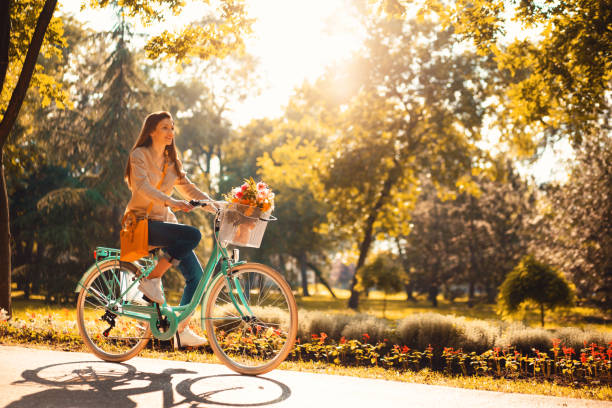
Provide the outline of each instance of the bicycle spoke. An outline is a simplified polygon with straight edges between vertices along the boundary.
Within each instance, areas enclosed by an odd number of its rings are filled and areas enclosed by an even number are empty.
[[[77,311],[79,329],[87,345],[94,354],[107,361],[123,361],[138,353],[150,339],[150,331],[147,323],[129,318],[113,311],[109,306],[114,305],[122,306],[128,304],[127,293],[135,273],[136,266],[128,264],[127,269],[114,263],[103,265],[85,283],[79,296]]]
[[[207,316],[211,319],[206,322],[210,341],[214,351],[227,366],[241,373],[252,374],[259,374],[270,370],[284,359],[294,341],[297,327],[297,315],[292,293],[278,285],[283,281],[274,271],[257,267],[251,270],[238,270],[232,275],[237,281],[231,280],[231,288],[225,280],[217,282],[207,305]],[[238,300],[238,305],[247,315],[243,318],[238,316],[236,308],[230,298],[230,294]],[[233,286],[236,281],[240,284]]]

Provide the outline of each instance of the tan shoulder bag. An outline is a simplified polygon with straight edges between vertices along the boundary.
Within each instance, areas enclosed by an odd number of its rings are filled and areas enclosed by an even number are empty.
[[[121,244],[120,261],[132,262],[148,255],[148,218],[153,206],[153,201],[148,206],[144,219],[138,220],[133,211],[128,211],[124,216],[122,220],[122,228],[120,234],[120,246]],[[166,174],[168,163],[167,160],[164,165],[162,176],[156,188],[160,189]]]

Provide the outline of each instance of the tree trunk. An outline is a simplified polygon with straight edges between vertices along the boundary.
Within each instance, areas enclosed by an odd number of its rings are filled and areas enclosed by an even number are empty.
[[[468,307],[471,308],[474,306],[475,284],[473,280],[470,280],[469,284],[468,295]]]
[[[404,252],[401,245],[400,239],[396,235],[395,241],[405,274],[408,280],[408,283],[404,284],[404,289],[407,296],[407,301],[414,301],[416,300],[413,295],[414,285],[410,280],[409,272],[410,268]]]
[[[11,316],[11,258],[10,235],[9,214],[8,197],[5,183],[3,159],[3,150],[0,148],[0,308],[6,310]]]
[[[468,300],[468,306],[471,308],[474,304],[474,296],[475,284],[479,271],[477,264],[476,253],[476,248],[473,247],[476,242],[476,233],[474,223],[474,201],[475,199],[473,195],[469,195],[470,204],[469,205],[469,210],[467,213],[469,218],[468,222],[471,238],[468,242],[468,246],[470,262],[469,270],[468,275],[470,282],[470,290]]]
[[[428,298],[432,303],[432,307],[438,307],[437,297],[439,290],[437,286],[433,285],[432,284],[429,288],[428,294]]]
[[[12,0],[5,0],[0,3],[0,74],[0,89],[2,91],[9,63],[10,32],[10,9]]]
[[[7,108],[0,125],[0,151],[2,151],[16,120],[29,86],[44,37],[58,0],[46,0],[37,22],[16,87],[13,91]],[[4,308],[11,314],[11,296],[10,291],[11,287],[10,232],[8,199],[3,168],[3,155],[0,155],[0,200],[0,307]],[[7,39],[6,32],[11,28],[4,27],[0,36],[0,50],[3,54]],[[8,13],[10,2],[6,3],[0,11]],[[7,16],[3,14],[0,18],[5,21]]]
[[[414,302],[417,300],[416,299],[413,294],[414,288],[414,284],[411,282],[408,283],[404,285],[404,290],[406,294],[407,298],[405,299],[408,301]]]
[[[278,257],[278,261],[279,265],[278,266],[279,270],[284,277],[288,280],[289,280],[289,277],[287,273],[285,260],[283,255],[279,253]]]
[[[305,296],[310,296],[308,288],[307,269],[306,263],[304,254],[299,259],[301,277],[302,289],[302,295]]]
[[[307,262],[306,265],[311,269],[312,269],[318,279],[326,288],[332,296],[333,298],[337,298],[333,291],[331,287],[327,281],[323,276],[321,272],[314,264]]]
[[[487,293],[487,303],[492,304],[496,303],[497,293],[497,289],[493,286],[489,285],[486,289]]]
[[[372,242],[373,226],[380,210],[390,194],[391,189],[397,179],[400,165],[399,161],[394,158],[394,167],[390,170],[379,197],[376,203],[372,208],[368,217],[364,231],[363,239],[360,246],[360,253],[353,277],[351,283],[351,295],[348,302],[348,307],[354,310],[358,309],[359,293],[355,288],[357,284],[357,275],[360,269],[364,264]]]
[[[384,293],[383,300],[383,311],[382,315],[383,319],[387,317],[385,315],[386,311],[386,305],[387,295],[388,294]]]
[[[222,154],[222,150],[220,145],[219,144],[217,151],[217,155],[219,163],[219,176],[217,186],[215,186],[216,191],[218,192],[221,187],[221,183],[223,182],[224,176],[223,167]]]

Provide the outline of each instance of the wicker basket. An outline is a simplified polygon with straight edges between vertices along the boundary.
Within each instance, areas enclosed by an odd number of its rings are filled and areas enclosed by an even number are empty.
[[[276,220],[271,215],[271,210],[263,212],[258,208],[235,203],[231,203],[222,211],[219,235],[219,241],[224,245],[233,245],[247,247],[259,248],[266,228],[269,221]]]

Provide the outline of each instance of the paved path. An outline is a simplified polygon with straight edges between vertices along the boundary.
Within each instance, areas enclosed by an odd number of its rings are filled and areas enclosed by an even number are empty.
[[[530,407],[601,407],[612,408],[612,402],[598,401],[481,391],[389,381],[276,370],[261,377],[238,376],[221,365],[137,358],[122,364],[104,362],[87,353],[74,353],[0,345],[0,407],[39,407],[86,408],[103,407],[108,408],[137,407],[270,407],[349,408],[426,407],[499,408]]]

